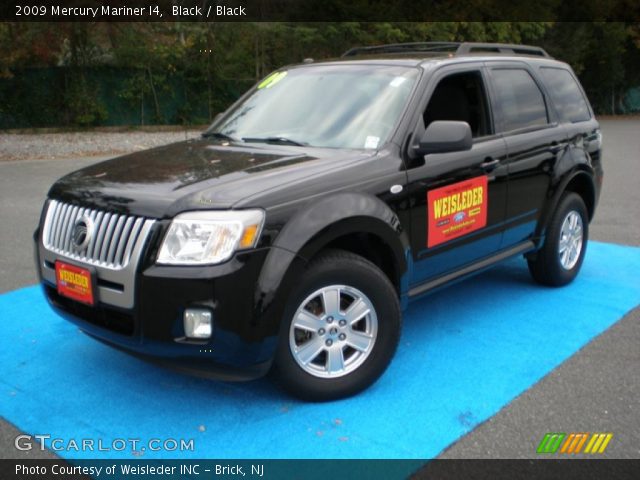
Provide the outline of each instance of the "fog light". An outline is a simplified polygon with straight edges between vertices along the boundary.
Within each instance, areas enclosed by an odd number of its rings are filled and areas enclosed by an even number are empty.
[[[184,328],[186,337],[190,338],[205,339],[210,338],[212,333],[212,312],[206,309],[186,309],[184,313]]]

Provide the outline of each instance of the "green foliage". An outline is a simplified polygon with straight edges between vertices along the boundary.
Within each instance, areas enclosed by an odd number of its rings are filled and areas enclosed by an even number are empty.
[[[634,34],[638,24],[626,24],[622,22],[601,22],[573,23],[556,23],[544,38],[544,46],[553,56],[571,64],[582,83],[596,112],[603,113],[626,113],[622,101],[626,91],[633,87],[640,85],[640,48],[635,42]]]
[[[73,79],[65,94],[65,102],[67,106],[67,112],[69,116],[69,125],[83,127],[102,125],[107,118],[108,115],[105,107],[96,96],[95,86],[90,86],[84,77],[81,76]]]
[[[403,42],[438,41],[474,41],[536,44],[544,46],[552,55],[571,64],[580,77],[598,112],[625,111],[622,98],[629,88],[640,85],[640,28],[637,23],[488,22],[352,22],[327,23],[172,23],[168,22],[106,23],[0,23],[0,126],[83,125],[122,122],[141,124],[208,122],[252,84],[275,69],[310,57],[316,59],[336,57],[353,46]],[[43,67],[62,69],[63,82],[57,96],[40,96],[40,110],[32,108],[28,94],[10,95],[20,84],[19,74],[35,83],[39,76],[25,73]],[[577,0],[540,0],[529,7],[569,18],[575,9],[586,8],[598,15],[607,16],[608,6],[597,2]],[[331,1],[326,6],[355,18],[364,18],[370,2],[358,0],[348,5]],[[482,18],[476,14],[478,2],[464,1],[450,14],[451,18]],[[376,8],[401,8],[390,3],[374,2]],[[498,8],[496,2],[487,2],[487,8]],[[31,90],[48,91],[43,85]]]

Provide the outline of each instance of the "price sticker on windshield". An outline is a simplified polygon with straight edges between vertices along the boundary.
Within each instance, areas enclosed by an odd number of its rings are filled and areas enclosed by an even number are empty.
[[[258,85],[258,89],[270,88],[279,82],[287,75],[287,71],[283,71],[279,72],[275,72],[267,77]]]

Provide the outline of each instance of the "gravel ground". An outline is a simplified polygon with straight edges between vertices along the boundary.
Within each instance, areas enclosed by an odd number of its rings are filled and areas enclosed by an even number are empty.
[[[147,132],[143,131],[119,132],[105,132],[101,131],[87,132],[26,134],[0,133],[0,161],[25,160],[40,160],[96,156],[128,153],[199,136],[204,129],[191,129],[187,130]]]

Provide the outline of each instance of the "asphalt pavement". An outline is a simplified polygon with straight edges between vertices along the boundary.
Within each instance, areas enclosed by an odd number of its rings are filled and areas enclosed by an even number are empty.
[[[0,226],[0,272],[0,293],[5,292],[36,283],[37,278],[33,256],[33,248],[32,235],[38,223],[42,208],[47,192],[53,181],[66,173],[109,157],[86,157],[62,160],[25,160],[9,162],[0,162]],[[57,457],[49,451],[37,449],[26,451],[17,451],[14,446],[15,437],[23,433],[0,417],[0,458],[25,458],[36,459]]]
[[[638,306],[612,327],[596,338],[571,358],[509,404],[496,415],[469,433],[442,453],[441,458],[535,458],[537,445],[545,432],[612,432],[614,437],[605,455],[609,458],[640,458],[640,349],[640,309]],[[106,157],[0,162],[0,249],[0,293],[35,283],[36,279],[33,257],[32,233],[36,226],[48,188],[54,180],[66,173],[101,160]],[[640,169],[640,119],[603,120],[605,178],[603,191],[595,218],[591,226],[591,238],[595,240],[640,246],[640,224],[636,206],[640,204],[640,191],[637,187]],[[14,439],[20,432],[7,421],[0,420],[0,458],[52,458],[52,453],[38,451],[20,452],[14,449]]]
[[[546,432],[612,432],[614,436],[605,453],[606,458],[640,458],[640,307],[636,307],[615,325],[596,338],[572,357],[492,417],[443,452],[440,458],[540,458],[536,453],[537,446]],[[638,182],[640,175],[640,119],[601,121],[604,141],[603,161],[605,173],[602,195],[589,231],[592,240],[640,246],[640,219],[638,212],[640,193]]]
[[[37,226],[45,199],[49,188],[56,179],[72,171],[108,158],[96,156],[59,160],[25,160],[6,162],[0,162],[0,226],[0,293],[38,282],[33,257],[33,248],[32,235]]]

